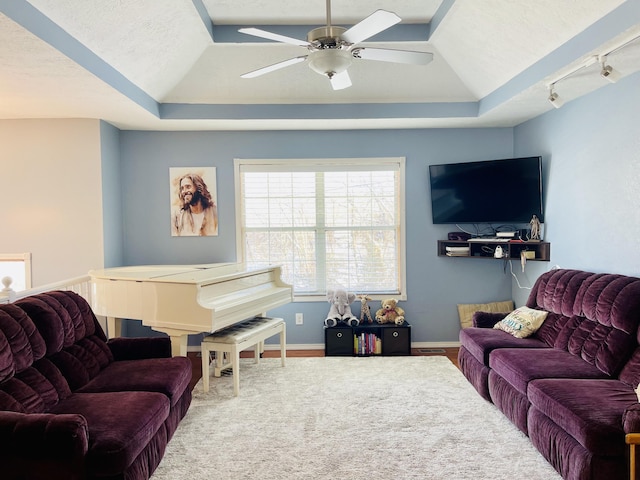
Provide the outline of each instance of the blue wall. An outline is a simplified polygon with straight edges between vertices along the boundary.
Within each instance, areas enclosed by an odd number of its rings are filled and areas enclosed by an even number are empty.
[[[411,324],[413,342],[456,342],[459,328],[456,304],[508,299],[511,295],[510,275],[503,272],[502,263],[480,259],[456,259],[436,257],[436,244],[453,227],[435,226],[431,223],[428,182],[428,164],[510,157],[514,152],[512,129],[437,129],[429,130],[282,132],[120,132],[123,217],[124,221],[124,264],[174,264],[236,261],[236,250],[233,158],[293,158],[406,156],[407,285],[408,300],[402,303]],[[217,166],[217,184],[220,224],[218,237],[191,238],[171,237],[169,226],[169,167]],[[322,326],[330,305],[323,301],[291,304],[269,313],[284,317],[288,324],[288,344],[320,344],[324,342]],[[304,312],[304,326],[294,325],[294,312]],[[199,339],[191,339],[191,344],[196,344]],[[380,308],[376,301],[372,308]]]
[[[589,95],[568,103],[562,107],[514,128],[515,151],[517,156],[541,153],[544,157],[546,238],[552,242],[551,264],[531,263],[527,265],[525,275],[517,274],[522,285],[531,285],[539,275],[553,265],[597,272],[609,272],[640,276],[640,254],[635,246],[640,238],[640,138],[640,74],[636,73],[612,85],[603,80],[603,87]],[[514,286],[514,299],[523,302],[529,292]]]
[[[322,132],[120,132],[120,166],[123,212],[123,264],[226,262],[236,260],[233,158],[284,158],[406,156],[408,299],[402,304],[413,327],[413,342],[457,342],[459,327],[456,304],[482,302],[513,298],[518,306],[524,303],[537,276],[554,266],[635,275],[640,274],[640,256],[634,246],[640,235],[640,201],[637,193],[640,182],[640,151],[638,119],[640,112],[640,74],[635,74],[512,129],[454,129]],[[513,263],[514,278],[502,261],[442,258],[436,256],[436,244],[452,227],[432,225],[427,181],[429,164],[531,155],[542,155],[545,196],[545,239],[551,241],[551,262],[528,262],[523,274],[518,261]],[[217,166],[220,236],[204,238],[172,238],[169,231],[169,168],[177,166]],[[323,344],[322,323],[329,307],[325,302],[294,303],[269,313],[286,318],[289,344]],[[293,319],[295,311],[305,314],[305,325],[295,327]]]
[[[122,266],[123,258],[123,236],[122,207],[120,187],[121,178],[120,171],[119,138],[119,130],[105,122],[100,121],[100,137],[101,157],[103,221],[104,255],[104,267]]]

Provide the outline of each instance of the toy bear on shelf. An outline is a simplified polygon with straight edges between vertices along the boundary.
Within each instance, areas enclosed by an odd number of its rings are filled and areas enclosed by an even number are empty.
[[[395,323],[397,325],[402,325],[405,320],[404,314],[405,314],[404,310],[400,307],[397,306],[397,300],[392,298],[390,299],[386,299],[381,302],[381,306],[382,308],[377,311],[375,316],[376,320],[379,324],[391,323]]]
[[[359,322],[358,318],[354,316],[349,305],[355,300],[356,295],[352,293],[347,293],[345,290],[339,289],[327,291],[327,300],[331,305],[330,310],[324,322],[325,326],[330,327],[336,326],[341,321],[350,326],[357,326]]]

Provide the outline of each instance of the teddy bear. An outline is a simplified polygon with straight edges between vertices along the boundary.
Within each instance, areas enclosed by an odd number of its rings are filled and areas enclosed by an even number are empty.
[[[330,310],[324,322],[325,326],[330,327],[336,326],[341,321],[346,322],[347,325],[351,326],[355,326],[359,325],[359,319],[353,315],[350,305],[355,299],[356,295],[352,293],[349,293],[342,289],[327,290],[327,300],[331,305]]]
[[[404,323],[405,319],[404,314],[405,313],[403,309],[397,306],[397,300],[392,298],[390,299],[386,299],[381,302],[381,306],[382,308],[377,311],[375,316],[376,320],[379,324],[390,323],[395,323],[396,325],[400,325]]]

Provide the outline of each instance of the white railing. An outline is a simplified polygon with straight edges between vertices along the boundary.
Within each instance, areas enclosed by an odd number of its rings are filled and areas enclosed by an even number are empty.
[[[8,277],[1,278],[3,287],[0,291],[0,304],[4,304],[11,303],[21,298],[53,290],[59,290],[72,291],[85,298],[90,305],[92,304],[91,298],[92,292],[91,277],[87,275],[85,276],[77,277],[53,283],[38,287],[16,292],[11,287],[12,279]]]

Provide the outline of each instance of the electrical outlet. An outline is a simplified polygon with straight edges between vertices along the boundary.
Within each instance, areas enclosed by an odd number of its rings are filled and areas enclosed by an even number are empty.
[[[296,325],[303,325],[303,313],[296,313],[295,317],[295,321]]]

